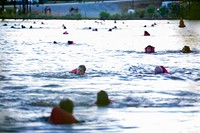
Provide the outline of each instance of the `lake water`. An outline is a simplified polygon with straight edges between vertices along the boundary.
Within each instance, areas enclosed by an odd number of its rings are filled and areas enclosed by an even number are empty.
[[[0,22],[0,132],[21,132],[26,133],[49,132],[58,133],[100,133],[104,132],[123,133],[145,133],[149,132],[156,133],[200,133],[200,127],[199,123],[200,119],[200,21],[185,21],[186,28],[178,28],[179,20],[141,20],[119,21],[115,24],[114,21],[86,20],[73,21],[65,20],[5,20]],[[74,111],[75,117],[79,120],[84,120],[85,122],[77,124],[67,125],[53,125],[45,121],[45,118],[49,116],[53,105],[58,104],[62,98],[69,98],[74,101],[75,106]],[[96,100],[96,93],[101,90],[107,91],[109,96],[113,103],[107,107],[98,107],[93,104]],[[67,73],[82,64],[86,65],[87,69],[85,76],[79,76]],[[156,65],[164,65],[171,74],[159,74],[155,75],[153,71]],[[144,48],[148,45],[154,45],[156,53],[150,54],[144,54]],[[181,53],[180,51],[184,45],[188,45],[193,52],[188,54]],[[149,32],[152,36],[143,36],[145,30]],[[68,40],[75,41],[74,45],[67,45]],[[98,31],[93,31],[87,27],[98,28]],[[118,26],[109,33],[108,29]],[[68,29],[62,28],[63,23]],[[69,34],[63,34],[66,30]],[[22,29],[21,25],[27,27]],[[29,29],[30,25],[34,28]],[[154,27],[150,26],[155,23]],[[53,43],[55,40],[57,44]]]

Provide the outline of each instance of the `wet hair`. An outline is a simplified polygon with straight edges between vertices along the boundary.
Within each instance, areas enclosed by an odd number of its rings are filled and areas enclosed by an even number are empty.
[[[68,41],[68,44],[73,44],[75,42],[71,41]]]
[[[73,113],[74,104],[73,103],[70,99],[63,99],[65,100],[61,100],[59,104],[60,108],[67,112],[72,113]]]
[[[149,44],[146,48],[145,46],[145,53],[154,53],[155,51],[155,47],[154,47],[150,45]],[[147,51],[148,48],[151,48],[151,51]]]
[[[84,71],[86,71],[86,69],[85,65],[80,65],[79,68],[80,68]]]
[[[191,51],[189,46],[184,46],[182,50],[183,53],[190,53]]]
[[[150,36],[150,34],[146,31],[144,31],[144,35],[146,36]]]
[[[97,99],[96,104],[99,106],[105,106],[109,104],[110,102],[109,97],[108,99],[108,94],[104,91],[102,90],[98,92],[97,95]]]

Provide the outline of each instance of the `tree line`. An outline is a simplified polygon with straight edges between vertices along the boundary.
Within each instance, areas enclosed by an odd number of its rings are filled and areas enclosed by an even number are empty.
[[[200,20],[200,0],[183,0],[179,3],[181,4],[171,3],[172,4],[168,7],[160,7],[159,9],[153,5],[149,5],[148,7],[141,9],[136,9],[136,11],[134,15],[128,14],[117,14],[112,16],[111,18],[119,18],[127,19],[138,18],[143,19],[148,18],[153,19],[166,18],[179,19],[177,18],[192,19],[196,19]],[[16,10],[16,6],[17,4],[20,5],[21,9],[20,8],[20,13],[24,14],[28,14],[31,13],[31,5],[34,4],[43,4],[51,1],[55,3],[58,2],[57,0],[40,0],[36,3],[33,3],[28,0],[21,0],[21,1],[17,3],[16,0],[14,0],[10,3],[6,0],[2,0],[0,1],[1,7],[0,14],[5,11],[5,5],[9,5],[7,4],[13,5],[13,10],[15,14]],[[102,0],[59,0],[59,1],[68,2],[83,2],[87,1],[102,2]],[[106,13],[102,13],[100,17],[103,16],[105,17],[106,15]],[[109,13],[107,15],[108,16],[110,17]],[[160,0],[162,1],[164,0]]]

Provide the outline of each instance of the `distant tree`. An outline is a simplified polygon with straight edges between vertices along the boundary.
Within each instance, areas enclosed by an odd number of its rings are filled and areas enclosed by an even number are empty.
[[[181,13],[182,17],[185,17],[189,19],[200,19],[200,0],[183,0],[183,2],[181,6]]]
[[[102,11],[99,15],[101,20],[111,19],[110,18],[110,14],[108,12]]]
[[[117,14],[112,15],[111,18],[111,19],[118,20],[121,18],[121,15],[117,13]]]
[[[79,3],[84,2],[84,0],[77,0]]]
[[[39,0],[39,4],[43,4],[49,0]]]
[[[152,17],[154,14],[156,10],[156,7],[154,5],[150,5],[145,8],[147,16],[148,16]]]
[[[13,0],[14,11],[15,9],[16,11],[16,3],[17,5],[16,0]]]
[[[174,3],[172,3],[171,8],[171,16],[176,18],[180,17],[180,4]]]
[[[7,0],[1,0],[1,2],[0,2],[2,6],[1,12],[2,10],[3,12],[5,7],[6,1]]]
[[[160,15],[163,17],[167,17],[169,13],[168,7],[167,9],[165,6],[162,6],[159,10]]]
[[[135,12],[135,16],[140,18],[144,18],[145,13],[145,9],[137,9]]]

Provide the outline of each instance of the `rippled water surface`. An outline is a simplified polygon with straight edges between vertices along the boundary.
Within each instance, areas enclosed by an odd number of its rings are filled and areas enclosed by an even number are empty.
[[[127,21],[107,21],[83,20],[79,21],[57,20],[5,20],[0,22],[0,132],[43,132],[76,133],[80,132],[91,133],[113,132],[147,133],[147,132],[158,133],[200,133],[200,127],[199,122],[200,115],[200,21],[185,21],[186,28],[178,28],[179,21],[158,20],[150,21],[141,20]],[[74,114],[77,119],[86,121],[80,124],[64,125],[53,125],[48,123],[45,118],[49,116],[53,105],[58,104],[62,98],[69,98],[73,100],[75,105]],[[114,103],[107,107],[97,107],[93,104],[96,99],[96,95],[99,90],[106,90]],[[87,71],[85,76],[79,76],[67,73],[81,64],[86,65]],[[155,65],[164,65],[171,74],[165,74],[155,75],[153,72]],[[144,48],[148,45],[154,45],[156,53],[152,54],[144,54]],[[180,51],[184,45],[188,45],[193,52],[188,54],[183,54]],[[152,36],[142,36],[145,30],[149,32]],[[67,45],[68,40],[75,41],[74,45]],[[118,26],[109,33],[108,29]],[[92,31],[93,28],[98,28],[98,31]],[[68,29],[62,28],[63,23]],[[69,34],[63,34],[66,30]],[[22,24],[26,28],[21,28]],[[155,23],[154,27],[150,26]]]

